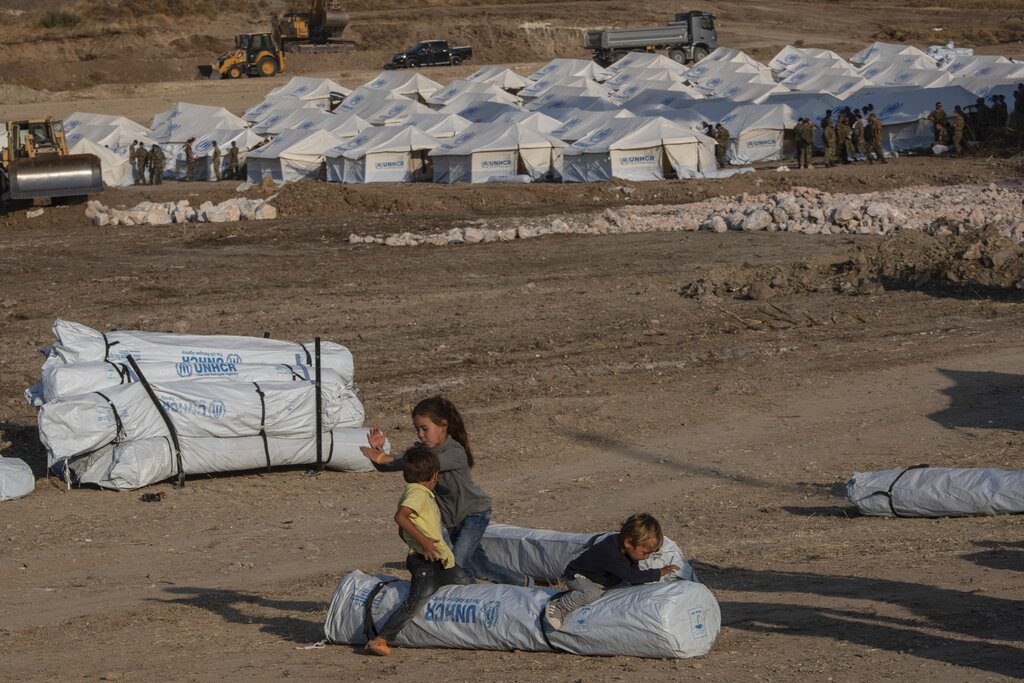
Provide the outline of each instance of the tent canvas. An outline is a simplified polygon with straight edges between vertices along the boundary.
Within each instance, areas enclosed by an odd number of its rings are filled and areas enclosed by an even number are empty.
[[[556,58],[527,76],[532,81],[537,81],[554,76],[583,76],[598,81],[604,81],[611,77],[613,73],[590,60],[561,58]]]
[[[221,151],[221,177],[224,178],[230,170],[228,160],[231,143],[234,141],[239,150],[239,167],[243,166],[250,149],[261,143],[264,139],[249,129],[238,130],[216,129],[197,139],[193,144],[193,149],[196,159],[195,180],[216,180],[216,175],[213,171],[213,165],[212,154],[214,141]],[[188,168],[182,153],[180,159],[175,158],[175,166],[180,178],[184,178]]]
[[[574,95],[564,96],[558,92],[550,92],[532,101],[524,108],[545,113],[556,118],[562,118],[560,111],[566,111],[578,109],[592,111],[617,111],[621,107],[609,98],[581,95]]]
[[[972,102],[977,98],[972,93],[960,86],[946,86],[932,89],[910,88],[864,88],[842,102],[844,106],[859,109],[870,103],[883,126],[883,147],[894,152],[931,147],[934,138],[932,124],[925,119],[938,100],[945,103]]]
[[[312,103],[319,108],[325,110],[329,108],[332,94],[339,95],[346,97],[351,94],[351,90],[327,78],[301,77],[295,76],[289,82],[267,94],[266,98],[288,97]]]
[[[108,187],[120,187],[133,185],[134,180],[133,173],[134,169],[128,158],[127,153],[121,154],[115,152],[86,138],[82,138],[68,148],[69,154],[93,154],[100,159],[103,184]]]
[[[348,183],[393,182],[406,182],[430,179],[432,171],[428,152],[442,143],[438,140],[412,126],[371,128],[343,144],[329,150],[325,154],[328,181]]]
[[[820,93],[826,93],[840,97],[848,96],[869,84],[862,76],[847,74],[841,71],[827,70],[818,71],[811,69],[805,69],[797,72],[783,81],[779,85],[791,90]]]
[[[637,117],[612,119],[606,125],[574,143],[565,150],[563,178],[565,182],[586,182],[605,181],[615,177],[630,180],[659,180],[674,175],[680,178],[695,177],[716,169],[714,153],[715,140],[660,117],[646,118]]]
[[[330,120],[334,115],[314,106],[307,106],[285,114],[274,114],[251,127],[251,131],[266,137],[272,137],[284,132],[294,130],[310,130],[320,127],[326,121]]]
[[[432,114],[418,114],[409,117],[397,125],[410,125],[435,138],[451,138],[464,130],[472,124],[469,120],[455,114],[430,113]]]
[[[386,91],[395,94],[405,96],[424,104],[435,92],[442,88],[441,84],[416,71],[405,70],[401,71],[384,71],[361,87],[369,89]]]
[[[838,60],[842,58],[836,53],[832,51],[818,48],[800,48],[789,45],[787,45],[768,62],[767,66],[773,70],[779,72],[784,71],[802,62],[806,62],[811,60],[830,59]]]
[[[479,69],[471,75],[466,80],[488,83],[495,85],[502,89],[510,92],[514,94],[519,90],[533,83],[533,81],[516,73],[510,69],[506,67],[498,65],[487,65]]]
[[[171,109],[154,116],[152,123],[152,138],[162,143],[183,143],[191,137],[200,137],[212,129],[217,128],[241,129],[247,126],[247,122],[223,108],[178,102]]]
[[[670,84],[683,83],[685,79],[679,72],[666,69],[634,67],[620,70],[613,78],[603,83],[604,86],[616,91],[634,82],[640,82],[649,81]]]
[[[269,177],[278,182],[288,182],[306,179],[318,179],[322,174],[326,151],[343,143],[343,139],[325,130],[303,131],[286,131],[266,145],[250,152],[247,161],[247,180],[255,184],[261,182],[264,177]]]
[[[430,108],[416,101],[411,100],[387,102],[387,106],[375,112],[366,111],[361,117],[371,125],[382,126],[389,126],[401,124],[411,116],[432,113]]]
[[[907,45],[881,42],[875,42],[853,55],[849,60],[852,64],[860,66],[877,61],[888,63],[909,60],[913,62],[922,59],[930,62],[934,66],[934,61],[923,51],[915,47]]]
[[[363,117],[372,116],[382,109],[386,109],[397,102],[412,102],[410,98],[381,89],[372,89],[365,86],[359,86],[338,108],[335,112],[350,112]]]
[[[506,112],[495,119],[494,123],[518,123],[527,126],[544,133],[550,134],[555,130],[563,126],[561,121],[545,114],[538,112],[533,112],[524,111],[520,112]]]
[[[427,99],[427,103],[435,108],[441,108],[459,96],[470,93],[481,96],[476,99],[486,99],[490,101],[499,101],[517,105],[523,103],[520,98],[505,91],[495,85],[483,82],[464,80],[455,80],[434,93]]]
[[[474,102],[460,107],[458,102],[454,102],[442,109],[440,113],[449,114],[457,114],[473,123],[487,123],[492,122],[499,116],[506,113],[522,111],[522,108],[507,103],[497,102]]]
[[[434,181],[447,183],[464,182],[481,183],[499,180],[509,180],[520,177],[536,180],[561,178],[562,151],[566,146],[565,142],[521,124],[490,123],[471,126],[450,141],[432,150],[430,156],[434,163]]]
[[[542,79],[519,91],[518,96],[525,98],[535,98],[549,92],[559,93],[564,96],[569,95],[586,95],[602,97],[611,97],[612,91],[593,80],[584,76],[554,76]]]
[[[621,59],[610,65],[607,70],[613,74],[620,74],[624,71],[639,69],[654,69],[668,71],[682,79],[687,71],[686,67],[664,55],[653,53],[635,51],[628,53]]]
[[[627,110],[599,111],[573,110],[564,117],[562,126],[550,133],[554,136],[569,143],[579,140],[605,125],[610,120],[616,118],[631,118],[635,115]]]

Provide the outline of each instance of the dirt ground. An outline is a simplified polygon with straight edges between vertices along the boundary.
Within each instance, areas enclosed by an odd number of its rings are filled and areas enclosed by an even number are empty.
[[[893,521],[860,517],[841,495],[852,472],[919,464],[1023,469],[1022,295],[1009,269],[980,287],[979,265],[965,277],[962,238],[814,236],[783,233],[681,233],[551,237],[487,245],[398,249],[348,244],[348,234],[437,229],[472,223],[501,225],[635,203],[668,203],[805,186],[855,193],[905,186],[1021,181],[1017,158],[903,159],[889,166],[758,174],[719,181],[496,187],[294,185],[278,193],[276,222],[94,229],[78,207],[49,208],[32,220],[19,211],[0,216],[0,326],[5,352],[0,359],[0,455],[25,458],[40,478],[33,495],[3,504],[0,573],[0,656],[11,680],[418,679],[537,681],[1014,680],[1024,672],[1024,516]],[[494,520],[524,526],[589,532],[613,528],[632,511],[647,510],[658,516],[720,602],[724,627],[709,656],[685,661],[513,652],[399,650],[389,659],[368,658],[349,646],[303,649],[321,638],[327,603],[339,578],[353,569],[401,574],[402,549],[391,518],[402,483],[394,475],[329,473],[307,478],[300,469],[192,478],[182,491],[161,483],[162,503],[142,503],[136,493],[65,489],[44,474],[45,458],[23,390],[35,381],[56,317],[104,329],[126,328],[331,339],[351,348],[369,423],[385,427],[398,448],[414,440],[407,409],[418,399],[441,390],[465,412],[478,459],[475,477],[494,498]],[[269,85],[255,80],[223,85],[189,81],[117,85],[87,101],[68,92],[4,107],[4,112],[126,111],[143,122],[178,99],[242,109],[260,100]],[[235,195],[234,183],[170,183],[103,194],[104,203],[128,206],[144,199],[220,200]],[[842,20],[863,27],[849,39],[839,28],[819,44],[864,43],[885,5],[859,2]],[[750,294],[759,277],[800,271],[809,279],[766,301]],[[789,17],[823,17],[832,4],[783,3]],[[874,286],[836,287],[830,278],[851,266]],[[804,36],[789,21],[771,25],[780,46]],[[929,26],[938,10],[908,9],[908,26]],[[455,8],[469,25],[505,10]],[[755,46],[756,17],[731,29]],[[721,3],[721,13],[738,18],[740,3]],[[376,73],[365,66],[354,69],[352,79]]]

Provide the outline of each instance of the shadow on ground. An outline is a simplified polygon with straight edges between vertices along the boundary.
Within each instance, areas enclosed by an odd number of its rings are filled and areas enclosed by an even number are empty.
[[[324,636],[323,618],[329,606],[327,602],[277,600],[253,593],[223,589],[213,589],[194,587],[167,587],[166,592],[181,596],[170,600],[158,600],[159,602],[194,606],[218,615],[230,623],[259,625],[262,631],[291,642],[305,644],[321,640]],[[309,613],[314,619],[299,618],[290,612]]]
[[[942,410],[928,415],[932,420],[947,428],[1004,429],[1024,432],[1024,412],[1018,408],[1024,393],[1024,375],[990,372],[982,372],[939,369],[940,373],[951,380],[953,384],[941,392],[950,397],[950,404]]]

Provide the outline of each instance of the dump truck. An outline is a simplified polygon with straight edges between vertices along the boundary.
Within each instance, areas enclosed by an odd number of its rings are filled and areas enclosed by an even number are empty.
[[[593,52],[595,61],[604,66],[612,64],[633,51],[665,54],[676,62],[683,64],[700,61],[718,46],[714,15],[699,10],[676,14],[674,20],[665,26],[645,28],[586,30],[584,47]]]
[[[385,69],[415,68],[422,66],[440,66],[444,65],[457,66],[472,59],[472,46],[450,46],[448,40],[428,40],[416,43],[410,49],[395,54],[390,62],[383,65]]]
[[[213,79],[237,79],[243,75],[271,77],[285,70],[284,52],[279,34],[275,31],[270,33],[253,33],[236,35],[234,49],[220,55],[213,64],[198,66],[201,76]]]
[[[280,34],[284,50],[299,52],[331,52],[352,49],[356,43],[340,39],[349,21],[348,14],[337,0],[311,0],[309,12],[290,12],[279,17],[273,16],[272,21],[274,29]]]
[[[70,155],[68,151],[62,121],[49,118],[5,122],[6,144],[0,156],[0,201],[5,203],[18,200],[33,200],[43,198],[75,198],[84,200],[88,195],[104,191],[100,158],[92,154]]]

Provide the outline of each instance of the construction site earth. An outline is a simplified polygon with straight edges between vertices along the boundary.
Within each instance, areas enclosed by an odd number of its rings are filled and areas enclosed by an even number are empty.
[[[510,186],[350,186],[311,182],[237,193],[237,181],[168,184],[105,192],[106,205],[274,197],[277,219],[256,222],[94,227],[81,206],[49,207],[32,219],[22,210],[0,215],[0,310],[5,350],[0,365],[0,455],[27,460],[39,478],[33,495],[3,505],[3,552],[0,556],[0,649],[9,678],[21,680],[263,679],[470,680],[1015,680],[1024,669],[1024,519],[1018,516],[926,520],[861,518],[841,495],[852,472],[919,464],[1022,469],[1021,281],[1024,276],[1021,158],[1011,151],[960,158],[902,157],[887,165],[777,172],[773,168],[721,180]],[[339,578],[353,569],[402,575],[403,546],[391,522],[401,483],[395,476],[281,471],[193,478],[179,491],[168,482],[146,490],[167,495],[144,504],[137,494],[66,488],[45,474],[45,457],[23,389],[36,381],[56,317],[96,327],[333,340],[351,348],[368,423],[386,428],[397,448],[415,440],[407,410],[420,397],[444,391],[465,413],[477,458],[476,479],[494,498],[494,521],[579,532],[610,529],[635,510],[655,513],[720,602],[724,628],[709,656],[681,661],[509,652],[398,649],[384,661],[347,646],[306,649],[322,637],[327,602]],[[128,115],[142,122],[178,100],[243,110],[282,79],[182,80],[215,40],[179,35],[192,58],[129,68],[125,56],[68,62],[63,84],[45,91],[13,83],[32,66],[28,51],[10,57],[4,90],[5,117],[63,116],[75,110]],[[1013,2],[983,10],[862,3],[839,11],[832,3],[784,2],[770,10],[716,2],[720,42],[763,57],[798,39],[848,55],[895,25],[919,42],[934,27],[975,26],[996,35],[1019,10]],[[292,75],[324,75],[348,86],[367,81],[388,54],[428,30],[458,29],[480,54],[478,64],[430,72],[438,81],[464,77],[482,63],[504,63],[525,74],[554,56],[578,56],[575,43],[555,54],[522,48],[520,62],[483,34],[515,35],[529,19],[567,27],[583,3],[417,8],[418,17],[350,9],[349,36],[366,47],[378,31],[399,35],[353,52],[340,70],[332,55],[289,56]],[[810,213],[854,200],[857,208],[884,202],[918,229],[877,234],[856,229],[833,233],[701,228],[707,212],[788,204],[788,198]],[[604,229],[493,243],[386,248],[349,237],[602,224]],[[614,3],[584,3],[611,25],[676,11],[665,2],[646,2],[627,11]],[[1023,57],[1020,42],[976,42],[978,52]],[[240,30],[226,22],[216,40]],[[81,88],[90,69],[99,83]]]

